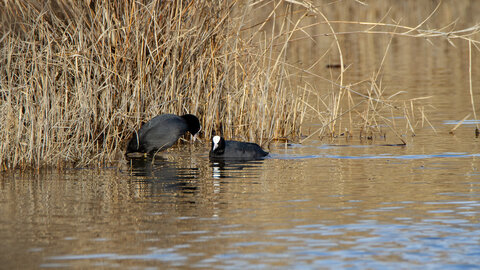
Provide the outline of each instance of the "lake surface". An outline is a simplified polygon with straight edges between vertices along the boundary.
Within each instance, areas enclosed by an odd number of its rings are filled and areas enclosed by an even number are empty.
[[[153,160],[132,160],[129,165],[99,169],[44,170],[36,172],[14,172],[0,175],[0,269],[73,268],[181,269],[186,268],[215,269],[340,269],[480,269],[480,140],[474,136],[475,121],[471,117],[451,135],[447,132],[472,110],[468,88],[468,50],[463,42],[454,47],[444,40],[430,42],[400,38],[392,43],[382,74],[382,83],[390,94],[407,91],[407,97],[432,96],[427,102],[429,118],[437,133],[427,125],[418,129],[416,136],[404,136],[405,146],[387,146],[382,140],[362,141],[351,139],[322,140],[314,136],[303,144],[271,145],[268,159],[243,163],[213,163],[208,160],[209,142],[172,149]],[[385,53],[384,49],[372,50],[371,36],[347,36],[353,43],[346,42],[346,63],[351,65],[347,80],[359,81],[370,77]],[[301,45],[298,57],[292,56],[292,62],[301,62],[307,67],[319,58],[300,52],[308,47]],[[480,99],[478,64],[473,69],[476,105]],[[304,127],[305,135],[319,127],[313,118]],[[322,65],[315,72],[321,74],[333,73]],[[318,82],[320,87],[332,87],[328,82]],[[432,9],[427,9],[419,18],[423,19]],[[473,55],[478,63],[478,52]],[[382,44],[388,44],[388,35]],[[400,143],[393,139],[387,143]]]
[[[153,162],[138,160],[132,163],[133,169],[121,171],[116,168],[97,170],[42,171],[37,174],[13,174],[0,181],[0,260],[4,269],[45,268],[166,268],[279,269],[358,268],[405,269],[444,268],[463,269],[477,268],[480,264],[480,181],[478,140],[472,136],[442,137],[416,137],[408,146],[347,145],[338,146],[315,142],[305,145],[272,148],[270,158],[261,161],[222,164],[209,162],[206,149],[180,148],[165,154]]]

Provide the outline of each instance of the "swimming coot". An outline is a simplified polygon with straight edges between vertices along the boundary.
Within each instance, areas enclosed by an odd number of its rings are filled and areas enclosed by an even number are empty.
[[[147,153],[151,153],[155,151],[161,151],[170,147],[183,135],[188,131],[194,136],[200,129],[200,123],[197,117],[191,114],[187,114],[180,116],[172,114],[163,114],[155,117],[143,125],[138,132],[134,132],[132,137],[128,144],[126,154],[136,152]]]
[[[212,146],[209,155],[211,158],[226,159],[238,159],[242,160],[253,159],[259,159],[264,157],[269,154],[263,150],[258,144],[252,143],[226,140],[222,137],[218,136],[214,136],[212,139]]]

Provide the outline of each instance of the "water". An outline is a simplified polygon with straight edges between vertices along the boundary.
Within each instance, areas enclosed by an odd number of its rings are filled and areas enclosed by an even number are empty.
[[[0,181],[0,222],[1,260],[4,268],[112,268],[171,268],[272,269],[363,268],[402,269],[439,268],[468,269],[480,266],[480,174],[478,170],[478,139],[467,135],[453,145],[454,137],[415,137],[407,146],[347,145],[336,146],[314,141],[307,145],[277,146],[271,149],[273,156],[265,160],[243,163],[211,163],[203,147],[174,149],[153,161],[135,161],[132,171],[115,168],[96,170],[41,171],[37,174],[13,174]]]
[[[437,134],[427,125],[419,129],[415,137],[405,136],[406,146],[388,145],[381,140],[365,141],[339,139],[323,141],[314,136],[303,144],[271,145],[271,157],[264,160],[244,163],[211,163],[208,158],[208,143],[173,149],[154,161],[136,160],[129,165],[95,170],[75,169],[60,171],[16,172],[0,175],[0,269],[60,268],[81,268],[173,269],[178,268],[223,269],[339,269],[480,269],[480,204],[479,139],[474,137],[474,125],[479,123],[470,117],[451,135],[448,131],[471,111],[468,83],[465,43],[456,42],[456,49],[444,41],[432,40],[432,44],[420,40],[394,39],[380,77],[389,94],[402,90],[408,93],[406,97],[434,96],[426,103],[436,108],[427,111]],[[369,78],[383,57],[389,36],[371,40],[371,36],[346,35],[345,62],[351,66],[346,80],[358,81]],[[321,41],[326,38],[320,35],[312,50],[304,43],[297,43],[301,55],[288,58],[294,63],[310,67],[325,52],[316,46],[331,46]],[[439,13],[463,19],[462,7],[468,2],[445,1],[446,6],[461,2],[451,10],[440,9]],[[413,25],[423,20],[433,9],[427,8],[416,15]],[[315,73],[324,75],[336,71],[326,70],[323,64],[315,67]],[[474,75],[475,99],[478,105],[479,77]],[[305,131],[318,129],[318,123],[310,119]],[[332,86],[321,80],[317,84],[320,90]],[[400,143],[399,139],[389,137],[388,143]],[[339,8],[339,16],[349,16]],[[478,67],[474,64],[473,72],[478,75]],[[478,63],[478,53],[474,52],[473,57]]]

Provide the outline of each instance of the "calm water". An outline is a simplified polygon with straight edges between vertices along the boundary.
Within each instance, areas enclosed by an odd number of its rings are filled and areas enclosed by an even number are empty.
[[[435,106],[435,110],[430,108],[430,121],[437,130],[438,136],[427,126],[419,129],[416,137],[406,136],[407,146],[384,146],[382,141],[364,142],[344,140],[322,141],[315,137],[301,145],[271,145],[269,159],[254,162],[218,164],[208,161],[208,144],[174,149],[153,161],[140,160],[132,161],[131,170],[126,166],[96,170],[76,169],[59,172],[54,170],[31,173],[18,172],[0,175],[0,269],[52,268],[116,268],[139,269],[193,268],[212,269],[317,269],[321,268],[404,269],[467,269],[480,268],[480,142],[473,134],[475,121],[470,118],[452,135],[448,134],[449,129],[471,111],[466,68],[466,47],[458,42],[456,48],[435,39],[432,43],[416,40],[395,39],[390,48],[382,76],[383,84],[392,94],[400,90],[408,92],[409,97],[433,95],[426,104]],[[374,50],[379,43],[386,45],[390,37],[372,40],[370,36],[346,36],[346,62],[351,66],[348,80],[357,81],[369,78],[383,57],[384,49]],[[307,67],[319,58],[301,50],[316,51],[303,44],[291,61]],[[306,133],[318,127],[313,118],[305,129]],[[322,63],[315,72],[321,74],[329,74]],[[452,19],[465,15],[452,9]],[[431,9],[427,8],[418,18],[424,19]],[[479,79],[476,75],[474,84],[478,93]],[[324,82],[319,82],[319,87],[332,87]],[[480,72],[474,65],[474,75]],[[477,105],[480,96],[475,94]],[[321,55],[325,50],[316,50]],[[440,10],[440,14],[451,13]]]
[[[478,140],[466,135],[462,138],[416,138],[406,147],[363,145],[336,146],[313,142],[308,145],[272,148],[272,158],[261,161],[232,164],[210,163],[204,149],[195,149],[191,154],[188,148],[177,149],[154,162],[136,161],[131,172],[116,169],[90,170],[71,170],[63,173],[41,172],[35,175],[14,174],[0,181],[0,250],[2,265],[5,269],[73,267],[132,268],[246,268],[250,269],[267,268],[375,268],[388,269],[453,268],[468,269],[480,266],[480,184]]]

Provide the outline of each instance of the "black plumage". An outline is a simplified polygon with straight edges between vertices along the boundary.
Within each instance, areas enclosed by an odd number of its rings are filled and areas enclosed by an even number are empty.
[[[198,118],[191,114],[187,114],[180,116],[172,114],[163,114],[155,117],[143,125],[138,132],[134,132],[127,146],[126,154],[135,152],[146,153],[151,153],[157,151],[162,151],[170,147],[183,135],[188,131],[194,136],[200,129],[200,124]]]
[[[259,145],[254,143],[226,140],[222,137],[218,136],[214,136],[212,139],[212,146],[209,154],[210,158],[227,159],[238,159],[242,160],[255,159],[259,159],[264,157],[268,155],[268,152],[264,151]]]

